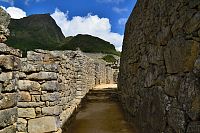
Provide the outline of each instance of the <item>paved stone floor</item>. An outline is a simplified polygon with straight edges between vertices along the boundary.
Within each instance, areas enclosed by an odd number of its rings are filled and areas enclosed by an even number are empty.
[[[88,102],[80,111],[77,115],[76,118],[76,120],[74,120],[68,132],[66,133],[135,133],[134,131],[128,124],[124,119],[123,114],[121,111],[121,110],[117,103],[110,101],[106,101],[102,102],[96,101],[98,102]]]

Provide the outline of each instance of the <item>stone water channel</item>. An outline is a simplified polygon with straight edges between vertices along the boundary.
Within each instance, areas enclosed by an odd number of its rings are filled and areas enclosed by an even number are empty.
[[[123,112],[118,102],[116,89],[111,88],[113,89],[105,89],[91,90],[86,97],[85,101],[83,102],[82,106],[76,116],[72,121],[72,122],[67,130],[62,133],[136,133],[130,126],[124,118]]]

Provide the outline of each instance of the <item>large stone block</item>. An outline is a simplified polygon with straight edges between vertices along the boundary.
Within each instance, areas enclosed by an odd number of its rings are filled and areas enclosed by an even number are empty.
[[[51,64],[46,64],[42,63],[32,64],[30,62],[24,61],[21,63],[21,70],[24,72],[37,72],[41,71],[50,72],[58,72],[58,64],[53,63]]]
[[[29,92],[21,91],[19,94],[19,101],[24,102],[22,101],[26,102],[30,102],[32,100],[31,97],[30,93]]]
[[[9,47],[5,44],[4,43],[0,43],[0,53],[8,54],[15,55],[15,56],[22,57],[22,53],[19,49],[15,49],[11,47]]]
[[[17,105],[17,93],[13,93],[1,94],[0,92],[0,110],[13,107]]]
[[[61,113],[62,109],[62,107],[60,106],[55,106],[51,107],[46,107],[42,108],[42,114],[47,115],[59,115]]]
[[[19,90],[30,91],[40,91],[40,84],[38,82],[26,80],[19,80],[18,82],[18,86]]]
[[[0,55],[0,66],[6,69],[11,70],[19,70],[20,68],[20,64],[21,60],[19,58],[12,55]]]
[[[55,92],[53,93],[49,93],[41,95],[41,100],[44,101],[59,101],[60,97],[60,96],[59,92]]]
[[[4,82],[7,81],[11,80],[15,78],[14,75],[14,73],[12,72],[2,72],[0,75],[0,81]]]
[[[17,108],[12,108],[8,109],[2,110],[0,112],[0,128],[2,128],[6,127],[10,125],[13,125],[17,120]]]
[[[180,110],[173,108],[172,107],[169,111],[168,116],[168,122],[169,126],[170,126],[177,132],[175,133],[179,133],[180,131],[180,133],[185,131],[185,127],[186,121],[185,122],[184,112]]]
[[[37,133],[52,132],[57,131],[58,127],[57,126],[57,121],[55,117],[51,116],[45,116],[47,117],[43,117],[34,119],[30,119],[28,122],[28,132],[31,133]]]
[[[0,133],[16,133],[16,127],[14,125],[10,125],[12,126],[9,126],[1,130],[0,129]]]
[[[42,91],[58,91],[59,87],[59,85],[57,81],[47,81],[47,82],[41,85]]]
[[[18,117],[25,118],[35,118],[36,116],[35,109],[33,108],[18,108]]]
[[[58,76],[57,78],[57,73],[51,72],[40,72],[38,73],[34,73],[30,75],[27,76],[27,79],[36,80],[57,80]]]
[[[17,130],[20,132],[27,132],[27,120],[22,118],[18,118],[17,123]]]
[[[168,73],[172,73],[187,72],[193,70],[194,65],[198,55],[199,51],[199,43],[195,41],[191,41],[185,40],[182,38],[175,38],[177,39],[172,39],[167,45],[166,49],[164,53],[164,55],[167,71]]]

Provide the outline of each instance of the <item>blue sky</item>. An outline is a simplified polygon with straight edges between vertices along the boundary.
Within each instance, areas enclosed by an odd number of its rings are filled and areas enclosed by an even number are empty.
[[[50,13],[52,17],[56,20],[57,23],[61,28],[65,36],[74,35],[79,33],[84,34],[89,34],[97,36],[114,44],[118,50],[120,50],[123,36],[124,32],[124,25],[134,6],[137,0],[0,0],[0,5],[6,9],[10,14],[14,18],[21,18],[33,14],[37,14]]]

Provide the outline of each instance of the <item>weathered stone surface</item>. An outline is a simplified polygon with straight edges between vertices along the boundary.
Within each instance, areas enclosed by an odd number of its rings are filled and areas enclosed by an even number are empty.
[[[51,116],[45,116],[47,117],[43,117],[34,119],[31,119],[27,122],[29,123],[28,126],[28,132],[31,133],[39,133],[50,132],[57,131],[56,118]]]
[[[166,48],[164,56],[165,57],[165,61],[167,69],[167,72],[170,73],[187,72],[192,70],[195,62],[197,58],[199,51],[199,43],[195,41],[187,41],[181,38],[182,39],[178,38],[171,40]]]
[[[37,72],[41,71],[52,72],[58,72],[58,64],[39,64],[41,63],[35,64],[31,64],[26,61],[23,61],[21,64],[21,70],[24,72]]]
[[[199,88],[200,67],[199,63],[200,47],[200,2],[197,0],[180,0],[176,1],[172,0],[138,0],[135,7],[126,24],[126,28],[123,43],[122,53],[120,61],[120,71],[118,81],[118,87],[122,105],[125,111],[128,120],[133,123],[140,133],[186,133],[189,125],[190,128],[192,122],[199,121],[200,110],[199,109],[200,103],[198,98],[200,93]],[[194,127],[189,132],[195,133],[200,132]]]
[[[25,118],[35,118],[36,117],[35,110],[34,108],[18,108],[18,117]]]
[[[58,85],[59,85],[57,81],[49,81],[45,82],[45,83],[41,85],[42,91],[54,91],[58,90]]]
[[[13,107],[17,105],[17,94],[16,93],[12,93],[8,94],[10,93],[5,94],[1,94],[0,92],[0,110]]]
[[[194,70],[193,71],[197,77],[200,77],[200,56],[199,56],[196,61],[194,65]]]
[[[31,100],[31,96],[29,92],[27,92],[21,91],[19,94],[19,102],[30,102]]]
[[[17,130],[20,132],[27,132],[27,120],[22,118],[18,118],[17,123]]]
[[[173,76],[168,76],[165,80],[165,93],[170,96],[174,97],[177,96],[178,91],[180,87],[180,78],[177,76],[171,75]]]
[[[3,128],[13,124],[17,121],[17,108],[10,108],[12,109],[8,109],[2,110],[0,112],[0,128]]]
[[[35,91],[39,91],[40,89],[40,84],[38,82],[26,80],[19,80],[18,82],[18,86],[19,90],[29,91],[30,90]]]
[[[1,15],[0,22],[0,34],[1,36],[5,36],[5,39],[4,40],[0,39],[0,42],[3,42],[7,40],[6,37],[9,36],[10,32],[9,31],[8,26],[10,22],[10,15],[4,10],[0,7],[0,17]]]
[[[49,93],[41,95],[41,100],[44,101],[58,101],[60,97],[60,96],[59,92],[55,92],[53,93]]]
[[[42,108],[42,114],[47,115],[59,115],[61,113],[62,109],[60,106],[54,106],[52,107],[46,107]]]
[[[13,72],[4,72],[0,74],[0,81],[4,81],[3,82],[11,80],[15,77],[14,76]]]
[[[16,133],[16,128],[13,124],[12,126],[7,127],[1,130],[0,129],[0,133]]]
[[[27,79],[36,80],[55,80],[59,77],[57,77],[57,73],[53,72],[40,72],[38,73],[34,73],[30,75],[27,76]]]
[[[187,132],[185,133],[199,133],[200,131],[200,121],[195,121],[197,122],[193,122],[189,123],[188,127],[187,128]]]
[[[0,55],[0,66],[6,68],[4,69],[15,70],[20,70],[20,62],[21,62],[19,58],[15,56],[11,55]]]
[[[174,130],[178,133],[179,132],[183,132],[185,131],[185,127],[186,121],[185,122],[184,112],[177,109],[172,108],[172,110],[171,108],[168,114],[168,123],[173,129]]]
[[[15,49],[7,46],[6,44],[2,43],[0,43],[0,53],[14,55],[20,57],[22,57],[22,54],[20,50],[19,49]]]
[[[18,107],[27,108],[39,107],[43,107],[45,104],[45,102],[18,102],[17,105]]]

